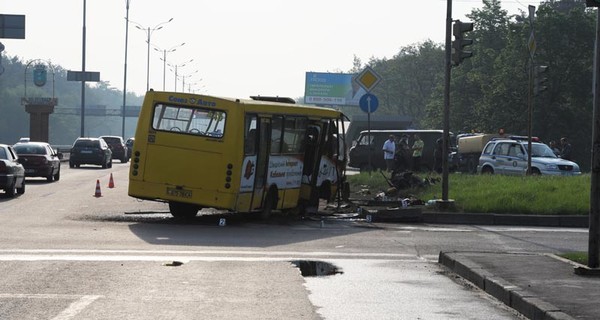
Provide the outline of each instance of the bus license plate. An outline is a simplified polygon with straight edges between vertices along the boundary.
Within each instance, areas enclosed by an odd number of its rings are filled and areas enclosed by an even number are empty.
[[[173,196],[181,198],[191,198],[192,196],[192,191],[190,190],[181,189],[171,188],[167,187],[166,192],[167,190],[167,195]]]

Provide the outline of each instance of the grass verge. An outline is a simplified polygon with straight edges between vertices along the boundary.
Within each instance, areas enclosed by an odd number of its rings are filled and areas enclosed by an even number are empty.
[[[454,173],[449,175],[448,184],[449,198],[454,200],[458,211],[474,213],[501,213],[524,214],[561,215],[587,215],[589,211],[589,205],[591,178],[589,174],[573,177],[531,176],[474,175]],[[352,192],[367,188],[371,190],[371,194],[387,190],[389,186],[380,172],[374,172],[348,176]],[[422,188],[406,190],[401,190],[401,196],[414,196],[424,201],[441,198],[442,192],[442,182]],[[441,175],[430,173],[419,175],[423,178],[437,178],[441,179]]]
[[[571,252],[569,253],[560,254],[558,255],[562,257],[570,260],[583,265],[587,265],[588,263],[588,254],[584,252]]]

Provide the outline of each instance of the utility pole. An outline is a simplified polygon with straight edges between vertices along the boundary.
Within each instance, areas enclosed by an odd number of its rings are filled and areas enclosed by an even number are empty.
[[[600,82],[598,78],[600,71],[600,10],[597,10],[596,33],[594,56],[593,91],[593,131],[591,169],[590,208],[589,219],[589,234],[588,257],[588,267],[593,268],[600,268],[600,262],[600,204],[600,135]]]
[[[447,0],[446,34],[445,43],[445,81],[444,98],[443,121],[443,148],[444,152],[442,154],[442,201],[449,201],[449,184],[448,182],[449,176],[448,157],[447,150],[449,150],[449,115],[451,71],[451,50],[452,6],[452,0]]]
[[[591,169],[590,205],[589,220],[589,232],[588,255],[588,267],[595,269],[600,268],[600,96],[600,82],[598,78],[600,74],[600,9],[597,9],[595,45],[594,54],[593,93],[593,123]],[[586,0],[586,7],[600,7],[600,0]]]

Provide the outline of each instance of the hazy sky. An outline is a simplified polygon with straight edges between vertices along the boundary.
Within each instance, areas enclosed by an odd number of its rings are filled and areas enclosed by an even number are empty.
[[[141,95],[146,91],[148,29],[174,18],[151,33],[150,66],[150,89],[163,90],[163,52],[185,42],[183,46],[167,54],[167,64],[181,65],[192,59],[190,63],[178,68],[177,91],[181,91],[185,79],[185,89],[212,95],[240,98],[245,98],[251,95],[275,95],[296,98],[304,95],[305,72],[345,72],[351,69],[354,55],[366,63],[371,57],[392,58],[404,46],[419,43],[429,39],[439,43],[444,43],[447,0],[305,0],[301,1],[279,0],[168,0],[130,0],[127,75],[127,90]],[[26,40],[0,39],[6,48],[3,55],[18,56],[23,60],[42,59],[74,71],[82,71],[83,6],[84,0],[1,0],[0,14],[26,14]],[[125,32],[126,0],[86,0],[86,71],[100,71],[100,78],[119,90],[123,90],[125,54]],[[467,20],[464,15],[482,6],[481,0],[453,0],[453,19]],[[502,2],[502,7],[512,13],[527,11],[527,5],[539,6],[539,1],[508,0]],[[175,89],[175,73],[167,65],[165,87],[170,91]],[[142,26],[144,30],[137,29],[135,25]]]

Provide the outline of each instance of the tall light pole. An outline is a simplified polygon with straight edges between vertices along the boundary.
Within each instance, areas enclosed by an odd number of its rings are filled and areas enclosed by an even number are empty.
[[[198,70],[196,70],[186,75],[182,75],[181,78],[182,76],[182,92],[185,92],[185,79],[191,77],[195,74],[198,73]]]
[[[196,90],[193,91],[195,92],[193,92],[192,91],[192,86],[196,87],[203,79],[200,79],[192,83],[188,82],[188,93],[194,93],[195,93]],[[204,86],[200,87],[201,88],[205,87]]]
[[[150,52],[151,36],[154,31],[162,29],[163,25],[172,21],[173,19],[174,18],[170,18],[169,20],[158,24],[152,28],[148,27],[144,27],[138,23],[133,21],[130,21],[135,24],[136,28],[140,30],[145,31],[147,36],[147,86],[146,91],[150,90],[149,89],[149,79],[150,57]]]
[[[167,53],[173,52],[177,50],[176,49],[186,44],[185,43],[185,42],[173,47],[169,49],[165,49],[161,50],[159,47],[155,46],[155,51],[161,52],[162,50],[163,54],[163,59],[162,57],[163,63],[163,91],[165,91],[166,70],[167,60]]]
[[[85,74],[86,70],[86,0],[83,0],[83,17],[82,40],[82,73]],[[85,107],[85,78],[83,78],[81,82],[81,128],[80,137],[84,137]]]
[[[178,68],[186,66],[187,64],[192,62],[195,59],[191,59],[183,63],[176,65],[168,64],[171,68],[172,66],[175,76],[175,81],[174,92],[178,91],[177,90],[178,69]]]
[[[124,75],[123,94],[122,117],[122,137],[125,138],[125,110],[126,106],[127,74],[127,61],[128,37],[129,15],[129,10],[130,0],[126,0],[126,15],[125,20],[126,18],[125,47],[124,70]]]

